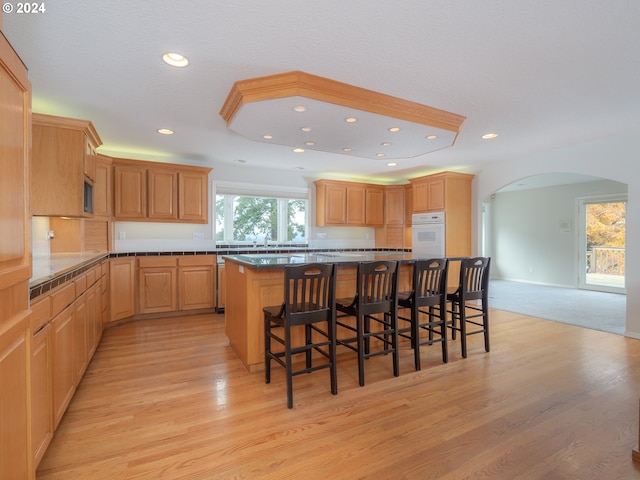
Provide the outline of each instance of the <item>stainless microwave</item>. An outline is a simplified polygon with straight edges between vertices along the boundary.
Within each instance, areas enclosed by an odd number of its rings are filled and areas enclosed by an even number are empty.
[[[88,214],[93,214],[93,185],[85,180],[84,185],[84,212]]]

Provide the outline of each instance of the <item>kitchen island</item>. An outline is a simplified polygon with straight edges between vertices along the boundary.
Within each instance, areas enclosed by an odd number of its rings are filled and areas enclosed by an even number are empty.
[[[289,265],[298,265],[306,263],[333,263],[337,265],[336,290],[337,298],[352,297],[356,290],[356,281],[357,265],[361,261],[394,260],[401,262],[400,277],[400,290],[407,290],[411,288],[412,257],[408,252],[370,252],[358,251],[356,252],[314,252],[228,255],[224,255],[227,287],[225,311],[225,329],[232,348],[249,371],[257,371],[264,368],[264,353],[263,306],[281,304],[284,299],[284,266]]]

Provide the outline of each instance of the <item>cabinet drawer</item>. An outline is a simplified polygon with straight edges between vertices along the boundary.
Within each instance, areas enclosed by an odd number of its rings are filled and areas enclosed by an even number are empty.
[[[32,303],[31,308],[30,324],[32,331],[34,334],[40,330],[51,318],[51,301],[50,296],[43,296],[38,298],[36,302]]]
[[[184,256],[178,257],[178,266],[213,266],[215,263],[216,255],[188,255]]]
[[[142,257],[138,258],[138,267],[141,268],[166,267],[175,267],[177,264],[177,258],[173,256],[154,256],[150,257]]]
[[[97,276],[96,275],[96,268],[92,268],[94,269],[89,270],[86,275],[86,286],[88,287],[94,284],[96,280]]]
[[[51,299],[51,316],[52,318],[56,316],[75,300],[76,296],[76,291],[74,282],[69,282],[61,288],[50,295]]]
[[[86,290],[87,286],[87,277],[85,273],[84,275],[80,276],[73,280],[73,282],[75,285],[75,294],[76,298],[83,294]]]

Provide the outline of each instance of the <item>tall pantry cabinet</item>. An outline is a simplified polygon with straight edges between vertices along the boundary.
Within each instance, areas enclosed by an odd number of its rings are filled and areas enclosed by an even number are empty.
[[[0,239],[0,479],[33,479],[34,474],[31,456],[29,368],[30,342],[30,315],[28,303],[28,284],[31,273],[29,183],[30,169],[31,129],[31,87],[27,74],[27,69],[0,31],[0,227]]]

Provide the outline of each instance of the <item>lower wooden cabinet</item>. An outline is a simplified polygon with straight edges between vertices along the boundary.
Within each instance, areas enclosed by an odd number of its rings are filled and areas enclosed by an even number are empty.
[[[53,420],[52,385],[52,363],[53,355],[52,326],[48,324],[34,334],[31,340],[31,420],[32,452],[36,467],[41,459],[53,436],[54,429]]]
[[[62,311],[51,321],[52,349],[52,389],[53,421],[55,429],[60,421],[75,391],[77,371],[75,359],[75,352],[74,317],[75,307],[72,303]]]
[[[221,311],[225,308],[226,294],[226,287],[225,264],[220,262],[217,266],[217,274],[216,293],[217,291],[216,300],[216,309],[219,313]]]
[[[139,257],[137,270],[138,300],[137,313],[143,314],[204,309],[213,309],[215,305],[215,255],[190,255],[188,256],[153,256]]]
[[[211,255],[205,256],[184,256],[178,258],[179,272],[179,290],[178,294],[179,300],[179,310],[184,311],[189,310],[214,308],[215,304],[215,256]]]
[[[109,274],[110,306],[110,320],[111,322],[130,317],[135,314],[135,296],[136,292],[135,277],[135,257],[121,257],[110,260]]]

